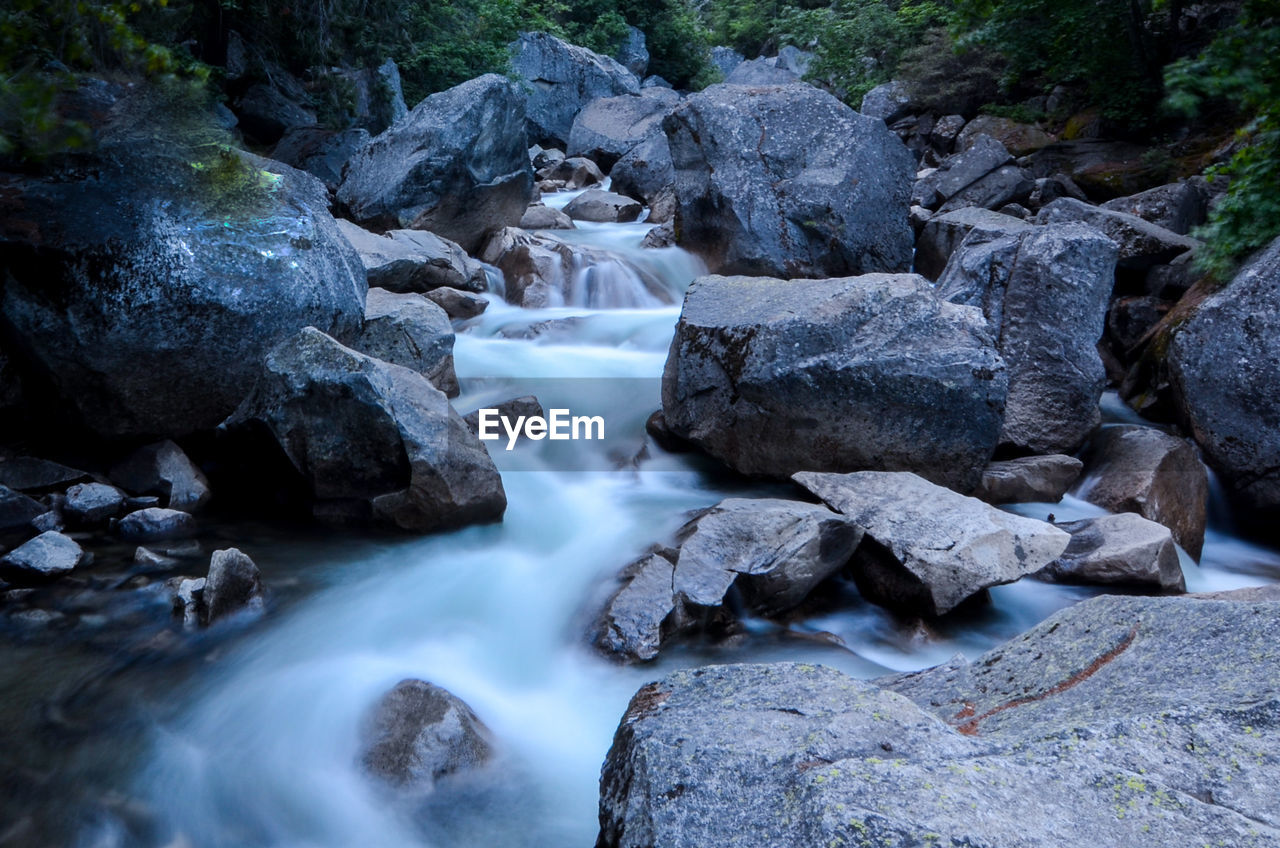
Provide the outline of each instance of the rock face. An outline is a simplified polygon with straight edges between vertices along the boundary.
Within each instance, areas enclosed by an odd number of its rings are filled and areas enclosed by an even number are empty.
[[[533,196],[533,175],[524,130],[523,98],[517,85],[503,77],[490,73],[428,97],[383,134],[376,137],[353,158],[337,196],[358,222],[379,229],[425,229],[458,243],[466,251],[477,250],[488,232],[517,223]]]
[[[486,291],[487,279],[483,267],[469,256],[459,245],[426,231],[393,230],[385,235],[372,233],[348,221],[339,220],[338,224],[344,236],[356,251],[366,271],[369,286],[400,293],[429,291],[443,286],[477,292]]]
[[[1060,558],[1048,566],[1037,576],[1059,582],[1109,585],[1113,584],[1150,587],[1162,591],[1185,592],[1185,581],[1172,535],[1168,528],[1133,513],[1121,513],[1055,525],[1071,534],[1070,542]]]
[[[1168,356],[1171,381],[1180,413],[1213,467],[1220,472],[1234,500],[1257,514],[1264,526],[1269,517],[1280,516],[1280,394],[1280,294],[1280,240],[1276,241],[1248,263],[1224,289],[1208,298],[1174,334]]]
[[[1195,240],[1163,228],[1133,215],[1087,204],[1071,198],[1061,198],[1047,205],[1037,214],[1036,223],[1082,222],[1099,229],[1119,245],[1119,267],[1143,271],[1155,265],[1166,263],[1185,252],[1194,249],[1199,243]]]
[[[1083,467],[1081,460],[1065,455],[1045,455],[1024,457],[1006,461],[993,462],[984,470],[981,484],[975,496],[990,503],[1058,502],[1078,479]]]
[[[1060,847],[1066,834],[1090,844],[1151,848],[1190,844],[1268,845],[1280,838],[1280,822],[1270,788],[1280,776],[1274,756],[1280,735],[1272,718],[1280,700],[1280,616],[1275,602],[1108,596],[1075,605],[971,664],[960,660],[923,672],[863,683],[827,668],[792,664],[706,667],[675,672],[639,690],[622,718],[602,772],[598,848],[718,845],[729,826],[739,848],[797,848],[820,845]]]
[[[370,288],[366,304],[366,320],[360,333],[352,339],[351,347],[371,357],[408,368],[426,377],[432,385],[450,397],[456,397],[460,390],[454,367],[453,348],[455,338],[449,317],[440,306],[419,294],[397,294],[376,288]]]
[[[1070,542],[1067,534],[1044,522],[1012,515],[977,500],[935,485],[912,473],[864,472],[843,475],[802,472],[793,479],[866,532],[851,568],[861,593],[869,599],[888,606],[934,616],[944,614],[985,588],[1012,582],[1042,569],[1060,555]]]
[[[0,176],[0,265],[8,267],[0,320],[26,366],[94,432],[105,437],[179,436],[216,426],[251,389],[258,359],[274,343],[309,324],[340,335],[354,329],[363,310],[364,282],[360,264],[329,214],[327,193],[317,180],[290,167],[234,151],[216,154],[208,162],[175,143],[171,148],[139,141],[122,128],[119,138],[104,130],[93,178]]]
[[[630,222],[638,219],[643,209],[640,203],[628,197],[597,189],[587,191],[569,203],[564,209],[571,219],[595,222]]]
[[[941,302],[924,279],[913,275],[868,275],[858,278],[783,281],[765,278],[706,276],[695,281],[687,294],[663,376],[663,411],[670,430],[744,474],[785,478],[795,471],[912,470],[942,484],[967,492],[975,487],[995,447],[1001,425],[1006,389],[1005,369],[978,310]]]
[[[311,327],[277,346],[267,356],[256,388],[224,426],[232,434],[277,446],[305,484],[319,511],[349,507],[357,518],[372,519],[412,531],[440,530],[499,519],[507,505],[500,478],[486,451],[450,405],[446,396],[415,371],[377,360],[343,346]]]
[[[640,87],[638,78],[616,60],[595,53],[585,48],[569,44],[547,33],[523,33],[510,46],[512,71],[527,86],[526,109],[529,142],[562,146],[568,141],[575,118],[586,105],[598,99],[639,93]]]
[[[110,469],[109,476],[111,480],[129,492],[139,495],[156,495],[162,497],[169,508],[193,512],[203,507],[211,497],[209,482],[201,470],[195,466],[178,445],[167,439],[142,447]]]
[[[713,272],[794,277],[822,277],[874,272],[905,271],[910,265],[913,238],[907,217],[913,161],[910,153],[882,122],[854,112],[827,93],[807,85],[760,88],[717,85],[689,97],[663,121],[676,177],[677,227],[682,246],[702,255]]]
[[[950,258],[969,234],[975,230],[990,236],[1014,233],[1032,226],[1017,218],[979,207],[967,207],[931,217],[922,229],[917,245],[915,260],[915,271],[928,279],[936,281],[945,269]]]
[[[0,578],[20,584],[44,582],[71,573],[83,560],[84,552],[74,540],[57,531],[47,531],[26,542],[0,559]]]
[[[579,112],[573,122],[566,151],[569,157],[583,156],[595,160],[606,172],[623,156],[650,135],[661,133],[661,122],[670,107],[656,98],[636,95],[625,95],[617,97],[604,98],[590,102]]]
[[[214,551],[203,591],[203,601],[205,612],[205,622],[210,625],[218,620],[240,612],[261,610],[263,603],[261,577],[258,567],[247,555],[235,548]]]
[[[1171,529],[1177,542],[1197,560],[1202,550],[1206,524],[1208,489],[1207,474],[1194,448],[1185,440],[1151,428],[1135,425],[1103,427],[1092,441],[1084,458],[1088,475],[1078,491],[1080,497],[1114,512],[1134,512]]]
[[[1113,285],[1117,253],[1114,243],[1095,229],[1078,223],[1009,230],[972,232],[953,255],[937,284],[941,296],[950,301],[980,307],[997,337],[999,349],[1009,368],[1009,389],[1001,442],[1024,451],[1040,453],[1073,453],[1100,423],[1099,400],[1105,384],[1105,371],[1097,350]]]
[[[481,766],[493,756],[488,730],[465,703],[444,689],[421,680],[408,679],[400,682],[375,705],[366,719],[361,735],[362,763],[371,774],[398,789],[416,793],[430,792],[441,778]]]

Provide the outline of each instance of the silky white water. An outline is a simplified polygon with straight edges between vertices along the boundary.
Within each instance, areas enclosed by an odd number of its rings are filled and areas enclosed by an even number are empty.
[[[787,629],[765,622],[748,622],[749,638],[723,650],[678,649],[655,666],[622,669],[591,653],[583,635],[610,576],[650,544],[667,539],[689,512],[732,494],[776,492],[706,473],[700,459],[666,454],[651,445],[638,457],[597,456],[575,471],[549,442],[523,444],[512,455],[489,445],[503,475],[509,506],[502,524],[431,537],[362,546],[358,557],[339,551],[314,566],[331,574],[330,587],[267,624],[263,631],[210,667],[182,715],[156,728],[150,754],[137,780],[137,791],[162,814],[168,831],[160,844],[179,846],[275,846],[279,848],[591,846],[595,838],[599,770],[627,701],[638,687],[676,665],[701,662],[800,659],[833,665],[860,677],[923,667],[962,651],[971,657],[1096,590],[1023,582],[994,590],[989,611],[908,633],[890,615],[853,597],[846,607]],[[497,378],[506,398],[522,380],[571,407],[609,380],[627,388],[609,399],[617,426],[642,447],[644,419],[659,406],[658,383],[679,308],[521,310],[494,299],[486,313],[459,331],[454,356],[465,390],[456,405],[463,413],[490,399],[484,378]],[[405,804],[378,791],[357,767],[361,718],[387,689],[408,676],[441,684],[469,703],[494,734],[499,759],[480,778],[443,791],[431,804]],[[1189,589],[1228,588],[1276,579],[1280,564],[1274,555],[1211,531],[1199,569],[1187,561]],[[619,251],[658,266],[675,299],[696,273],[697,261],[677,249],[640,256],[645,225],[595,225],[572,233],[573,240]],[[1051,510],[1061,519],[1100,511],[1070,497],[1063,503],[1022,505],[1017,511],[1043,518]],[[521,330],[551,321],[557,330],[520,338]],[[573,452],[605,450],[592,442],[577,442]]]

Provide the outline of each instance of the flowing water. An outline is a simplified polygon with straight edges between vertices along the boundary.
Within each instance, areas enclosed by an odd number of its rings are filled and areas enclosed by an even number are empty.
[[[160,816],[150,845],[327,848],[423,846],[588,846],[594,843],[599,769],[627,700],[640,685],[673,667],[692,663],[797,659],[825,663],[860,677],[925,667],[962,652],[971,657],[1096,590],[1025,582],[992,590],[992,605],[930,625],[906,625],[856,597],[793,626],[749,620],[746,635],[722,646],[687,646],[642,669],[617,667],[593,654],[582,636],[612,574],[652,543],[667,539],[688,512],[732,495],[780,491],[725,476],[697,457],[669,455],[644,442],[643,421],[659,405],[658,384],[684,289],[699,269],[696,260],[676,249],[643,252],[638,245],[649,225],[585,225],[560,237],[628,257],[661,278],[672,303],[658,304],[629,274],[601,272],[595,286],[629,308],[516,309],[495,296],[486,313],[459,330],[454,356],[464,392],[455,405],[462,411],[518,394],[536,394],[547,407],[607,404],[616,437],[604,442],[526,442],[509,452],[490,442],[510,503],[503,523],[419,539],[307,542],[293,549],[295,573],[305,573],[306,590],[201,667],[170,676],[138,749],[121,752],[122,789]],[[469,703],[493,732],[500,753],[494,767],[419,804],[389,798],[372,786],[357,767],[359,728],[366,711],[389,687],[409,676],[444,686]],[[1213,529],[1199,567],[1185,559],[1190,590],[1230,588],[1280,579],[1280,557]],[[140,841],[116,820],[82,828],[81,846],[116,846]],[[1101,511],[1070,496],[1063,503],[1019,505],[1019,513],[1063,519]],[[561,206],[572,194],[548,198]]]

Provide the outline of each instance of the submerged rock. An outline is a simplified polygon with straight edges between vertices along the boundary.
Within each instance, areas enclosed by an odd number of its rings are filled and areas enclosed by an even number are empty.
[[[1103,585],[1112,584],[1149,587],[1159,590],[1174,592],[1185,592],[1185,582],[1172,534],[1168,528],[1133,513],[1120,513],[1055,525],[1071,534],[1070,542],[1060,558],[1045,568],[1036,576],[1058,582]]]
[[[480,767],[492,757],[493,750],[488,729],[465,703],[444,689],[421,680],[408,679],[402,681],[381,698],[366,718],[361,733],[361,762],[369,773],[395,788],[416,793],[430,792],[442,778]]]

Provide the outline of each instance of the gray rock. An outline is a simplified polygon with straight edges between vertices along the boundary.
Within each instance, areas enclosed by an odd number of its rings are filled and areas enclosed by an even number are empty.
[[[209,570],[203,590],[204,623],[210,625],[221,619],[243,612],[255,612],[263,609],[263,599],[260,571],[252,559],[236,548],[213,551]]]
[[[1185,592],[1185,583],[1173,536],[1168,528],[1133,513],[1121,513],[1055,525],[1071,534],[1071,540],[1061,557],[1039,573],[1038,577],[1056,582],[1150,587],[1158,591]]]
[[[141,447],[124,460],[111,468],[108,477],[117,485],[135,495],[157,495],[164,498],[165,505],[172,509],[194,512],[205,506],[211,497],[209,482],[203,473],[186,455],[178,445],[168,440]]]
[[[539,230],[576,229],[573,220],[561,210],[546,206],[540,203],[535,203],[528,208],[520,220],[519,227],[525,230]]]
[[[170,587],[174,617],[180,620],[185,630],[192,631],[200,627],[204,611],[203,597],[207,578],[196,578],[176,577],[165,583]]]
[[[442,287],[426,292],[423,296],[444,310],[449,318],[455,320],[466,320],[480,315],[487,309],[489,301],[483,297],[473,293],[447,287]]]
[[[178,510],[152,507],[130,513],[120,520],[115,528],[121,537],[129,541],[146,542],[186,538],[196,534],[196,522],[192,515]]]
[[[649,136],[623,156],[614,166],[610,174],[612,191],[650,203],[661,193],[674,191],[675,173],[668,141],[664,133],[657,133]]]
[[[648,661],[657,657],[663,643],[679,633],[685,623],[683,610],[673,590],[674,563],[662,555],[654,553],[645,556],[625,568],[619,576],[622,585],[612,594],[604,606],[591,637],[593,644],[605,655],[626,662]]]
[[[1174,332],[1168,354],[1168,366],[1178,410],[1211,465],[1220,473],[1233,500],[1256,514],[1262,529],[1273,528],[1268,519],[1280,516],[1280,394],[1275,388],[1280,385],[1280,242],[1275,240],[1244,267],[1225,288],[1209,297]]]
[[[725,83],[732,85],[759,87],[795,84],[800,82],[800,76],[790,70],[778,67],[765,59],[759,58],[738,63],[726,76]]]
[[[43,582],[69,574],[83,561],[85,554],[75,541],[57,531],[47,531],[24,543],[0,559],[0,577],[15,584],[25,584]]]
[[[1001,426],[1006,388],[1005,368],[978,310],[941,302],[925,279],[912,275],[868,275],[858,278],[783,281],[765,278],[705,277],[696,280],[687,293],[663,377],[663,411],[670,430],[744,474],[786,478],[795,471],[912,470],[959,490],[973,490],[994,450]]]
[[[339,220],[338,225],[343,235],[356,251],[366,271],[369,286],[400,293],[423,292],[446,286],[470,291],[483,292],[487,285],[484,269],[457,244],[429,232],[416,230],[394,230],[384,235],[378,235],[345,220]]]
[[[659,77],[648,77],[642,84],[641,97],[650,98],[659,102],[668,107],[673,107],[683,99],[679,92],[674,91],[669,83]]]
[[[256,82],[234,101],[233,108],[241,128],[258,143],[268,145],[275,143],[286,133],[293,129],[316,126],[317,120],[315,112],[292,99],[273,85]]]
[[[497,409],[500,416],[514,420],[523,417],[543,417],[545,412],[541,404],[535,396],[529,395],[503,401],[490,408]],[[470,432],[478,434],[480,412],[478,408],[464,416],[464,420]]]
[[[104,523],[109,519],[117,516],[124,507],[126,497],[125,493],[113,486],[100,483],[85,483],[76,485],[68,489],[62,511],[70,522],[84,526]]]
[[[940,153],[947,153],[951,151],[960,133],[967,123],[963,115],[954,114],[938,118],[929,134],[929,141]]]
[[[532,156],[532,165],[538,171],[557,165],[566,159],[566,155],[564,151],[555,147],[544,148],[540,145],[536,145],[530,149],[538,152]]]
[[[283,136],[272,151],[272,158],[315,176],[331,191],[336,191],[342,181],[347,165],[359,150],[369,143],[372,136],[365,129],[349,129],[341,131],[328,130],[314,127],[292,129]]]
[[[742,54],[730,47],[724,46],[714,46],[710,52],[710,61],[720,72],[723,77],[727,78],[737,66],[746,61]]]
[[[548,33],[523,33],[510,46],[512,72],[521,82],[524,89],[529,140],[541,144],[567,142],[573,122],[583,107],[594,100],[639,92],[640,87],[638,78],[617,61],[578,46],[569,44]]]
[[[785,45],[779,49],[774,60],[775,66],[789,71],[803,78],[807,73],[815,58],[815,54],[811,51],[803,50],[793,45]]]
[[[568,156],[584,156],[598,163],[607,172],[622,157],[650,135],[661,134],[661,120],[670,110],[670,106],[654,98],[635,95],[625,95],[592,101],[582,109],[574,120],[569,136],[567,150]]]
[[[453,354],[454,334],[449,317],[443,308],[419,294],[398,294],[377,288],[370,288],[366,304],[366,319],[361,332],[350,341],[352,348],[371,357],[410,369],[426,377],[434,387],[452,398],[460,392],[454,366]]]
[[[330,69],[327,75],[332,82],[338,82],[343,89],[342,115],[335,119],[341,125],[356,126],[376,135],[384,131],[409,112],[404,100],[401,80],[398,67],[393,60],[388,59],[378,68],[344,69]]]
[[[945,160],[941,166],[918,181],[912,192],[913,201],[929,209],[937,209],[947,201],[989,174],[1012,162],[1013,158],[1000,142],[986,135],[980,135],[969,149],[957,153]],[[963,206],[976,206],[985,204],[967,203]]]
[[[912,232],[907,217],[913,157],[881,121],[857,114],[830,95],[808,85],[756,88],[719,84],[689,97],[663,121],[676,174],[677,226],[684,247],[702,255],[714,272],[805,277],[906,270],[911,264]]]
[[[144,546],[139,546],[134,550],[133,565],[137,568],[148,571],[159,570],[166,570],[175,566],[179,563],[178,559],[153,550]]]
[[[982,307],[1009,370],[1009,392],[1000,442],[1021,450],[1039,453],[1071,453],[1078,449],[1100,421],[1099,400],[1105,384],[1105,372],[1097,349],[1113,284],[1117,253],[1115,244],[1096,229],[1080,224],[1058,224],[1005,231],[973,231],[953,254],[938,282],[939,295],[949,301]]]
[[[648,68],[650,56],[646,46],[646,38],[644,32],[633,26],[628,26],[626,34],[621,45],[616,52],[613,57],[628,70],[638,78],[643,78]]]
[[[361,763],[370,774],[398,789],[415,793],[430,792],[441,779],[478,768],[494,756],[488,729],[465,703],[444,689],[421,680],[408,679],[400,682],[380,699],[367,716],[361,732]]]
[[[651,75],[643,78],[641,83],[642,93],[647,89],[660,88],[669,89],[673,88],[672,84],[663,77],[656,75]]]
[[[966,124],[956,140],[956,150],[963,150],[970,146],[978,136],[985,134],[995,138],[1008,148],[1013,155],[1021,157],[1048,146],[1055,139],[1035,124],[1020,123],[1008,118],[989,115],[979,115]]]
[[[0,485],[21,492],[42,492],[65,489],[69,485],[90,480],[90,476],[85,472],[51,461],[34,457],[18,456],[0,460]]]
[[[1189,237],[1175,233],[1130,214],[1093,206],[1071,198],[1063,198],[1054,201],[1041,209],[1036,218],[1037,223],[1048,223],[1077,221],[1089,224],[1103,232],[1120,246],[1119,266],[1126,269],[1143,270],[1155,265],[1166,263],[1183,253],[1197,247],[1199,242]]]
[[[990,463],[984,471],[981,484],[974,496],[993,504],[1037,502],[1058,503],[1078,479],[1083,468],[1083,462],[1071,456],[1052,454],[1040,456],[1032,456]]]
[[[662,224],[669,223],[673,224],[678,204],[673,186],[660,191],[649,201],[650,205],[647,217],[645,219],[646,223]]]
[[[677,246],[674,229],[671,221],[651,229],[645,236],[642,242],[642,247],[657,249]]]
[[[639,690],[622,718],[602,772],[598,848],[719,845],[728,825],[739,848],[794,848],[819,845],[925,846],[932,845],[1060,848],[1065,834],[1087,844],[1158,848],[1174,845],[1269,845],[1280,839],[1280,824],[1271,790],[1280,773],[1272,753],[1280,741],[1274,720],[1280,675],[1280,616],[1275,602],[1106,596],[1075,605],[969,665],[961,658],[934,669],[865,683],[826,668],[796,664],[706,667],[677,671]]]
[[[863,98],[859,110],[864,115],[882,120],[887,124],[891,124],[911,113],[913,109],[910,94],[905,83],[898,81],[892,81],[872,88]]]
[[[561,188],[568,190],[575,190],[598,184],[603,181],[604,175],[598,165],[590,159],[583,157],[571,157],[538,172],[541,179],[562,183]]]
[[[954,195],[939,207],[939,211],[945,213],[961,208],[976,206],[988,209],[999,209],[1011,203],[1019,203],[1028,200],[1034,188],[1034,183],[1021,168],[1011,165],[1006,165],[987,174]]]
[[[364,504],[364,515],[412,532],[438,530],[500,519],[506,504],[500,476],[482,445],[469,431],[444,394],[416,372],[363,355],[312,329],[306,329],[269,352],[257,387],[223,427],[233,435],[266,440],[283,452],[323,512],[329,504]]]
[[[864,597],[887,606],[935,616],[944,614],[988,587],[1012,582],[1038,571],[1060,556],[1067,546],[1070,536],[1049,524],[1001,511],[975,498],[967,497],[933,484],[915,474],[900,472],[863,472],[842,475],[801,472],[792,478],[867,533],[851,567],[858,586]]]
[[[45,506],[26,495],[0,484],[0,533],[5,534],[28,531],[31,521],[48,510]]]
[[[615,222],[622,223],[635,221],[643,211],[642,205],[631,198],[597,189],[590,189],[566,205],[564,212],[574,219],[595,222]]]
[[[980,207],[969,207],[930,217],[924,225],[917,243],[915,258],[915,271],[930,280],[937,280],[944,270],[950,258],[968,235],[975,230],[990,235],[1015,233],[1032,225],[1016,218]]]
[[[1195,559],[1200,557],[1206,524],[1208,489],[1207,473],[1193,446],[1183,439],[1155,429],[1138,425],[1119,425],[1102,428],[1091,442],[1084,456],[1086,474],[1076,495],[1114,512],[1133,512],[1170,528],[1176,541]]]
[[[456,242],[469,252],[478,248],[488,232],[517,223],[533,197],[533,175],[524,131],[523,96],[515,83],[495,74],[487,74],[426,98],[399,122],[375,138],[353,158],[337,195],[357,222],[379,229],[424,229]]]
[[[1129,363],[1146,339],[1147,333],[1167,315],[1172,305],[1169,301],[1153,296],[1120,297],[1113,301],[1108,311],[1106,329],[1107,340],[1115,353]]]
[[[1186,235],[1194,228],[1204,223],[1207,214],[1208,198],[1203,186],[1193,181],[1181,181],[1176,183],[1158,187],[1124,198],[1120,198],[1103,203],[1101,208],[1133,215],[1177,234]]]
[[[30,521],[29,527],[39,533],[50,531],[62,531],[65,527],[65,521],[60,508],[54,508],[37,516]],[[21,535],[28,535],[22,531]]]

